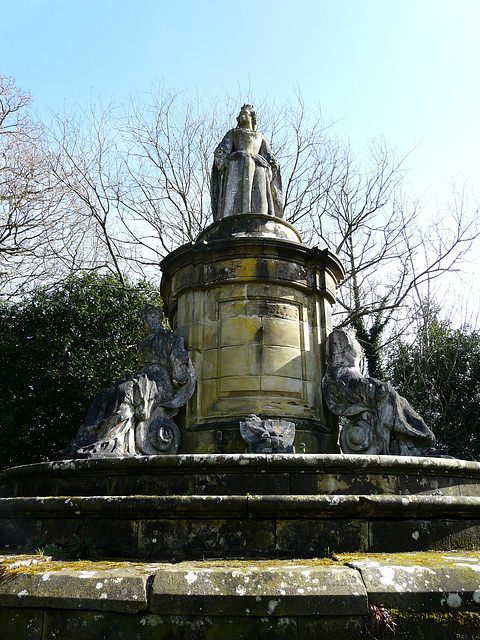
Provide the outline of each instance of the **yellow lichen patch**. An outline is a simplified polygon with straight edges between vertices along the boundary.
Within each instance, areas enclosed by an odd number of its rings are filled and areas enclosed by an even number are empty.
[[[106,571],[127,568],[132,568],[137,569],[142,573],[151,573],[148,569],[152,564],[144,563],[120,561],[107,561],[103,560],[97,561],[88,560],[66,561],[54,560],[50,557],[35,556],[26,555],[6,556],[0,556],[0,581],[12,578],[19,574],[27,574],[32,575],[40,573],[46,573],[64,571],[68,570],[73,571]]]
[[[422,566],[430,566],[439,564],[448,565],[464,560],[472,562],[480,562],[480,552],[476,551],[453,550],[451,551],[437,551],[415,552],[391,553],[355,553],[339,554],[337,557],[339,562],[343,564],[348,564],[352,562],[366,561],[377,562],[399,566],[410,566],[414,564]]]

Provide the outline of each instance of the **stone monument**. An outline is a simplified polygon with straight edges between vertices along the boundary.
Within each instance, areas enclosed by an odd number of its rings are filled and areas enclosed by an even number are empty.
[[[283,201],[281,177],[278,163],[263,135],[256,131],[257,115],[252,105],[244,104],[237,119],[238,126],[227,133],[214,152],[214,161],[211,180],[212,210],[214,222],[229,216],[252,212],[283,217]]]
[[[435,436],[406,400],[397,393],[390,383],[377,380],[363,375],[361,371],[361,363],[364,358],[363,350],[352,330],[335,329],[329,336],[327,343],[327,372],[323,379],[323,391],[329,409],[336,415],[349,418],[341,430],[340,439],[341,448],[344,453],[412,456],[430,456],[435,450]]]
[[[205,638],[351,638],[371,633],[382,620],[389,634],[396,621],[398,637],[478,637],[480,568],[477,551],[480,547],[480,463],[412,455],[429,454],[435,439],[421,419],[390,385],[360,374],[361,348],[352,333],[332,329],[331,307],[344,272],[338,258],[327,250],[306,247],[295,229],[281,219],[280,170],[264,139],[255,132],[254,108],[245,104],[238,119],[239,126],[227,134],[216,153],[212,189],[215,220],[194,242],[179,248],[163,260],[162,294],[174,333],[163,328],[161,310],[149,306],[144,315],[150,334],[140,345],[143,370],[97,396],[68,454],[76,460],[58,460],[8,469],[0,475],[0,569],[0,613],[3,636],[20,640],[36,638]],[[24,558],[24,547],[41,538],[54,553],[88,547],[100,562],[63,563],[41,556]],[[340,436],[343,451],[362,455],[339,454],[337,414],[350,419]],[[44,568],[35,570],[31,562],[45,562]]]
[[[141,455],[160,455],[176,453],[179,447],[180,437],[179,429],[172,419],[193,394],[195,386],[195,372],[183,344],[183,340],[162,327],[163,315],[161,308],[149,305],[141,312],[149,334],[139,346],[139,354],[144,367],[140,372],[116,385],[97,394],[74,441],[61,452],[65,458],[119,457]]]
[[[337,419],[327,411],[322,397],[321,382],[323,372],[322,347],[331,328],[331,308],[336,296],[336,286],[345,273],[337,256],[329,251],[305,246],[295,228],[283,220],[280,167],[265,138],[256,131],[256,113],[252,105],[243,105],[238,118],[238,126],[227,133],[216,149],[212,172],[212,207],[214,222],[198,236],[195,242],[180,247],[163,260],[161,292],[173,330],[183,338],[197,372],[197,392],[187,404],[185,417],[180,426],[182,432],[181,453],[242,453],[248,450],[238,428],[251,414],[268,421],[271,428],[283,421],[294,424],[295,440],[310,452],[339,452]]]

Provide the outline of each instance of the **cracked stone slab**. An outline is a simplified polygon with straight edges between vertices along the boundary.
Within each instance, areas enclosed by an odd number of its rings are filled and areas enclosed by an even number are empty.
[[[228,561],[183,562],[156,573],[152,589],[150,611],[159,614],[172,614],[235,615],[274,616],[299,615],[365,615],[367,608],[367,594],[358,571],[346,566],[317,564],[313,561],[260,561],[256,562]]]
[[[0,583],[0,607],[43,607],[61,609],[111,611],[134,613],[148,610],[148,589],[155,571],[155,566],[120,563],[118,567],[111,563],[83,563],[85,568],[72,568],[73,563],[39,563],[32,572],[30,565],[23,565],[18,563],[8,565]]]
[[[478,611],[480,607],[480,554],[476,552],[429,552],[427,553],[399,553],[388,555],[373,555],[364,559],[353,560],[348,563],[351,567],[359,570],[365,585],[371,603],[402,610],[417,611],[441,611],[450,612],[458,610],[469,610]]]

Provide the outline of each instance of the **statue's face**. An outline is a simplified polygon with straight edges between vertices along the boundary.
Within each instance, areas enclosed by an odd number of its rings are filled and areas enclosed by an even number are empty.
[[[352,336],[348,335],[341,330],[334,330],[329,338],[330,344],[330,356],[332,359],[334,366],[342,366],[359,368],[363,355],[361,347],[357,340]]]
[[[242,128],[249,129],[253,129],[253,125],[250,111],[246,109],[242,109],[239,114],[238,118],[237,119],[238,125]]]

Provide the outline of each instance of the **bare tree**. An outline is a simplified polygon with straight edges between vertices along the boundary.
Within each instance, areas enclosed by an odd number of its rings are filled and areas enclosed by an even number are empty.
[[[50,169],[52,157],[44,127],[32,114],[31,108],[32,100],[31,96],[18,87],[13,78],[0,76],[0,293],[5,298],[19,295],[39,284],[58,279],[62,270],[61,259],[72,245],[74,214],[65,206],[68,194],[60,190]]]
[[[210,177],[213,149],[234,122],[241,101],[227,96],[220,106],[219,101],[170,92],[160,83],[151,94],[131,97],[124,105],[98,103],[54,116],[50,128],[46,173],[56,188],[48,193],[47,209],[63,233],[55,237],[56,263],[64,271],[108,269],[124,279],[128,275],[158,280],[160,260],[171,250],[194,239],[210,221]],[[371,143],[369,159],[361,161],[353,155],[348,145],[332,136],[332,129],[323,124],[319,109],[309,110],[299,95],[294,103],[277,104],[248,95],[241,98],[255,104],[259,114],[259,128],[270,141],[281,164],[284,189],[285,218],[299,228],[306,243],[327,246],[340,255],[347,272],[339,293],[336,323],[355,325],[368,355],[371,375],[380,372],[380,347],[391,336],[393,324],[398,328],[408,326],[411,297],[424,295],[423,286],[469,259],[469,252],[479,233],[475,211],[460,197],[451,209],[426,223],[419,203],[407,200],[402,192],[405,158],[398,159],[382,140]]]
[[[50,157],[50,170],[68,202],[68,209],[75,212],[75,233],[68,252],[64,252],[60,259],[70,266],[70,270],[105,270],[113,272],[124,283],[128,253],[121,233],[122,195],[127,175],[122,171],[123,165],[117,151],[114,104],[107,106],[91,104],[88,110],[76,110],[54,115],[49,129],[50,145],[53,152]]]
[[[30,110],[31,96],[17,87],[13,78],[0,76],[0,285],[8,279],[15,287],[22,260],[36,258],[43,241],[43,211],[39,203],[43,198],[46,186],[45,182],[43,157],[37,149],[42,136],[42,130],[31,118]]]
[[[402,188],[405,158],[398,160],[382,139],[372,142],[369,169],[363,170],[347,150],[339,170],[340,177],[325,194],[323,213],[312,215],[311,224],[318,237],[340,256],[346,269],[346,277],[341,287],[336,315],[339,325],[353,324],[365,349],[370,375],[382,375],[381,352],[385,342],[407,329],[412,319],[410,309],[414,301],[420,300],[438,277],[451,274],[467,261],[472,260],[472,249],[480,234],[476,206],[468,207],[466,198],[455,198],[448,210],[438,211],[426,218],[419,203],[406,198]]]

